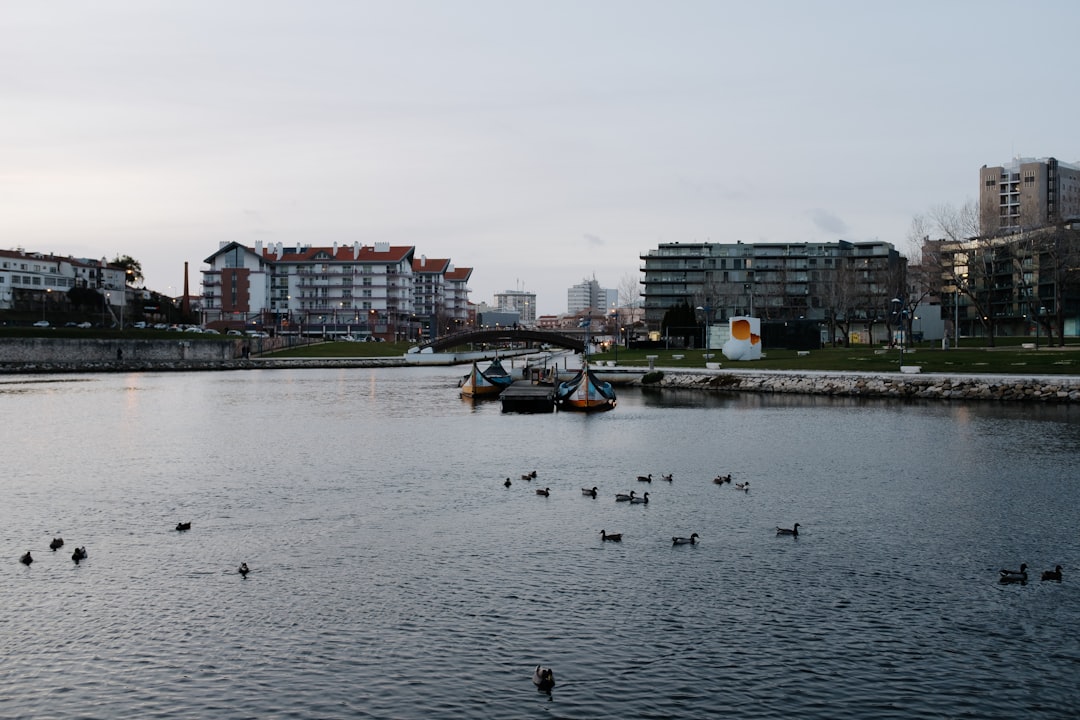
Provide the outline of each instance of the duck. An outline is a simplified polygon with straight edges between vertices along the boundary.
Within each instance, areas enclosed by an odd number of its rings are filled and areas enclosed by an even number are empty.
[[[1046,581],[1054,581],[1061,582],[1062,578],[1062,567],[1058,564],[1054,570],[1047,570],[1042,572],[1041,580]]]
[[[179,522],[176,526],[176,531],[183,531],[190,530],[191,526],[191,521],[187,522]]]
[[[1023,562],[1020,566],[1019,570],[1000,569],[1000,581],[1003,583],[1012,583],[1019,582],[1023,583],[1027,581],[1027,565]]]
[[[629,500],[633,504],[647,504],[649,501],[648,497],[650,493],[646,492],[640,497],[634,497]]]
[[[607,534],[605,530],[601,530],[600,533],[602,537],[602,540],[616,542],[621,542],[622,538],[622,533]]]
[[[509,477],[507,477],[504,483],[503,482],[504,486],[508,488],[512,486],[512,485],[511,481]]]
[[[651,473],[645,476],[640,475],[636,477],[638,481],[647,482],[651,483],[652,479]]]
[[[524,480],[529,481],[537,477],[537,472],[534,470],[529,473],[523,474],[521,475],[521,479]]]
[[[777,535],[783,535],[798,536],[799,523],[795,523],[791,529],[786,528],[776,527]]]
[[[28,550],[24,555],[20,557],[20,562],[25,565],[29,566],[33,561],[30,550]]]
[[[663,474],[662,476],[662,480],[669,482],[673,482],[673,475],[669,473],[670,474]]]
[[[553,672],[550,668],[537,665],[534,672],[533,681],[539,691],[548,692],[554,687],[555,683]]]
[[[616,494],[616,502],[627,501],[632,501],[635,496],[635,491],[630,491],[629,494]]]
[[[598,488],[594,486],[595,487],[589,488],[581,488],[582,494],[585,496],[589,496],[596,499],[598,492]]]
[[[546,497],[550,495],[550,490],[549,488],[545,488],[543,489],[537,489],[535,494]]]
[[[749,483],[748,481],[744,483],[739,483],[735,484],[735,489],[742,490],[748,493],[749,489]]]
[[[51,541],[49,546],[52,551],[56,551],[56,550],[64,545],[64,542],[62,538],[53,538]]]
[[[697,538],[700,536],[696,533],[692,533],[690,537],[682,537],[676,536],[672,538],[673,545],[696,544]]]
[[[721,475],[717,475],[713,481],[716,484],[731,483],[731,479],[732,479],[730,474],[725,476]]]
[[[72,559],[77,565],[82,559],[86,559],[88,556],[85,546],[74,549],[72,555]]]
[[[238,569],[239,574],[245,579],[248,573],[249,573],[249,569],[246,562],[242,562]]]

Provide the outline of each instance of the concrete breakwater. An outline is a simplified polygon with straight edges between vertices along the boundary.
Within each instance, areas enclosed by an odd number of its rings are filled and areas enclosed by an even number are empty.
[[[675,370],[665,373],[663,379],[652,386],[731,392],[782,393],[847,397],[926,399],[1080,403],[1080,376],[1047,376],[902,374],[886,375],[850,373],[770,371],[697,371]],[[641,384],[639,379],[632,384]]]

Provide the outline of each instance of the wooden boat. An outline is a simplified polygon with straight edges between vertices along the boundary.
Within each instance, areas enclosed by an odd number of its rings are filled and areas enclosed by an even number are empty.
[[[555,400],[557,407],[562,410],[589,412],[610,410],[616,406],[616,398],[614,390],[610,384],[596,379],[586,363],[581,371],[568,380],[557,384],[555,394]]]
[[[513,378],[504,368],[499,360],[495,358],[486,369],[481,370],[476,362],[473,362],[471,371],[463,377],[460,383],[461,395],[467,397],[497,397],[506,388],[512,384]]]

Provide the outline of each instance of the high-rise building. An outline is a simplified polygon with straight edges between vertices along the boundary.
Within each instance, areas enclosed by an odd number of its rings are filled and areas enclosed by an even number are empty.
[[[536,293],[518,290],[507,290],[501,293],[496,293],[494,297],[494,304],[501,311],[519,313],[519,324],[530,327],[536,324]]]
[[[830,243],[772,243],[768,244],[666,243],[643,254],[644,318],[649,328],[658,329],[667,310],[684,302],[693,307],[709,308],[710,322],[721,321],[735,315],[748,314],[767,319],[827,319],[831,311],[869,312],[882,303],[886,306],[904,286],[905,261],[891,244],[879,241],[860,243],[838,241]]]
[[[1016,158],[1009,165],[980,168],[979,219],[981,234],[985,236],[1016,232],[1069,222],[1080,219],[1080,165],[1061,162],[1052,157],[1039,159]]]
[[[575,315],[584,311],[589,310],[595,313],[606,314],[612,310],[614,303],[617,303],[617,291],[602,289],[595,277],[591,279],[585,279],[580,283],[569,288],[567,294],[567,314]],[[610,298],[614,293],[615,299]]]

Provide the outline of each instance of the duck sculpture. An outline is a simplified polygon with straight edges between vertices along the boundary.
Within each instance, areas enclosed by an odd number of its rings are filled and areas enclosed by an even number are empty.
[[[63,546],[64,542],[62,538],[53,538],[51,541],[49,546],[52,551],[56,551],[59,548]]]
[[[800,524],[796,522],[793,527],[789,529],[785,528],[777,527],[776,532],[777,535],[798,536],[799,532],[798,531]]]
[[[598,492],[598,488],[594,486],[595,487],[589,488],[583,488],[581,489],[583,496],[588,496],[596,499]]]
[[[246,562],[242,562],[238,569],[239,574],[245,579],[249,572],[249,569]]]
[[[621,542],[622,538],[622,534],[620,533],[607,534],[605,530],[601,530],[600,533],[603,541]]]
[[[1041,580],[1046,581],[1052,581],[1061,582],[1062,578],[1062,567],[1058,564],[1054,570],[1047,570],[1042,572]]]
[[[1000,578],[1000,582],[1005,583],[1026,583],[1027,579],[1027,564],[1021,564],[1019,570],[1003,569],[999,570]]]
[[[30,550],[28,550],[24,555],[20,557],[20,562],[25,565],[29,566],[33,561]]]
[[[629,494],[620,493],[615,496],[617,502],[621,502],[632,501],[635,496],[635,491],[630,491]]]
[[[645,492],[641,497],[634,497],[629,500],[633,504],[647,504],[649,501],[649,493]]]
[[[693,533],[688,537],[682,537],[676,536],[672,538],[673,545],[695,544],[699,536],[697,533]]]
[[[555,683],[553,672],[550,668],[537,665],[534,672],[533,682],[540,692],[549,692],[554,687]]]

